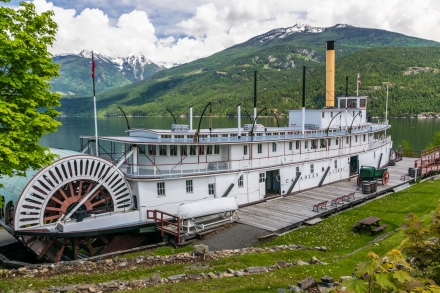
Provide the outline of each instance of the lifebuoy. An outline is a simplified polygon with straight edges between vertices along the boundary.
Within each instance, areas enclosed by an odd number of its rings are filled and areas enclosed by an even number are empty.
[[[278,174],[277,173],[276,178],[277,182],[280,182],[280,175]]]
[[[286,157],[282,157],[281,160],[282,164],[285,164],[287,162],[287,158]]]

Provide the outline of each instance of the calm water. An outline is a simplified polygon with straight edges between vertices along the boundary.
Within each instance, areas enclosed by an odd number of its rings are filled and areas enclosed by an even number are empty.
[[[434,132],[440,131],[440,119],[402,119],[394,118],[390,120],[391,128],[390,133],[394,142],[394,147],[396,150],[403,140],[408,140],[414,150],[419,150],[424,149],[427,144],[432,141]],[[94,121],[93,117],[61,117],[57,119],[62,123],[57,132],[44,136],[40,142],[41,145],[55,148],[61,148],[78,151],[80,147],[79,135],[94,135]],[[121,117],[103,118],[98,118],[98,135],[109,135],[124,136],[127,128],[125,118]],[[172,119],[168,117],[130,117],[128,120],[131,128],[169,129],[171,127]],[[236,127],[237,123],[237,118],[204,118],[201,127],[206,128],[210,127],[214,128]],[[276,120],[273,118],[260,118],[257,122],[267,126],[276,126]],[[189,119],[183,118],[177,118],[177,124],[189,124]],[[285,126],[288,122],[288,118],[280,118],[279,121],[280,126]],[[193,128],[196,129],[199,122],[199,117],[193,118]],[[250,123],[248,119],[242,118],[242,123]]]

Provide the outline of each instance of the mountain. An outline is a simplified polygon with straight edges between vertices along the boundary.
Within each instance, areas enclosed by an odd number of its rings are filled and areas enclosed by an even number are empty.
[[[126,85],[146,79],[157,72],[164,69],[157,65],[140,53],[132,53],[125,57],[109,57],[95,52],[94,55],[96,67],[95,70],[95,78],[96,92],[101,92]],[[91,65],[91,51],[84,50],[77,54],[58,54],[53,57],[53,61],[60,64],[60,77],[51,80],[52,90],[60,93],[64,96],[87,96],[92,94]]]
[[[273,30],[208,57],[158,72],[146,80],[99,94],[97,105],[100,115],[120,115],[116,106],[123,106],[126,113],[133,115],[167,115],[166,108],[177,114],[187,114],[189,106],[194,105],[194,114],[199,115],[206,103],[211,102],[214,116],[236,115],[236,104],[241,103],[244,111],[252,112],[253,82],[254,70],[258,70],[258,81],[257,92],[259,108],[265,107],[282,115],[286,114],[285,110],[300,107],[302,78],[302,67],[307,66],[307,107],[322,107],[324,103],[325,85],[325,40],[336,40],[336,86],[339,95],[345,95],[345,76],[350,76],[352,81],[351,94],[355,88],[355,81],[358,71],[362,76],[362,85],[360,94],[370,95],[370,115],[382,115],[382,100],[375,95],[383,96],[383,81],[387,81],[396,85],[402,83],[402,88],[412,88],[410,93],[395,90],[402,96],[393,101],[403,104],[396,105],[395,115],[411,115],[423,109],[413,107],[408,110],[401,105],[408,104],[407,97],[417,95],[416,91],[428,84],[420,78],[424,76],[436,87],[434,79],[440,66],[435,58],[440,52],[440,43],[377,29],[360,28],[341,24],[327,28],[315,28],[300,23],[291,27]],[[63,99],[60,110],[67,114],[91,113],[90,99],[82,101],[71,99]],[[404,74],[409,68],[429,68],[427,72],[422,71],[418,74]]]

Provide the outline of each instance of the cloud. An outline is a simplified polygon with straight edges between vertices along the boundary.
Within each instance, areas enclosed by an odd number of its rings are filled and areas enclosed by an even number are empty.
[[[315,26],[332,26],[338,23],[344,23],[362,27],[378,28],[428,39],[440,40],[440,6],[436,0],[372,0],[368,1],[350,0],[310,0],[306,1],[276,0],[212,0],[208,3],[203,0],[184,1],[164,0],[159,1],[145,0],[123,0],[119,1],[101,0],[97,1],[83,0],[74,1],[54,0],[55,4],[41,0],[33,0],[39,12],[52,9],[55,13],[55,20],[59,26],[56,42],[50,52],[56,53],[77,53],[84,49],[93,50],[111,56],[125,56],[134,51],[142,53],[156,63],[167,66],[189,62],[210,55],[273,29],[293,26],[297,21]]]

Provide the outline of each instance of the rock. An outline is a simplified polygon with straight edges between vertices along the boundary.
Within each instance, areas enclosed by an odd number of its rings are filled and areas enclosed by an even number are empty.
[[[227,272],[227,273],[232,274],[236,273],[235,272],[233,269],[229,269],[228,267]]]
[[[318,283],[320,287],[330,288],[334,287],[336,283],[330,282],[332,283],[326,282],[320,282]]]
[[[297,263],[297,265],[301,266],[308,265],[310,264],[301,260],[300,259]]]
[[[230,274],[225,272],[222,272],[218,273],[218,278],[221,278],[234,277],[234,274]]]
[[[127,266],[127,262],[120,262],[118,266],[120,267],[124,267]]]
[[[144,286],[144,282],[141,280],[134,280],[129,282],[129,286],[133,288],[140,288]]]
[[[286,293],[286,290],[282,288],[278,288],[277,291],[277,293]]]
[[[246,268],[245,271],[252,274],[257,273],[261,273],[266,272],[268,271],[266,267],[248,267],[250,268]]]
[[[281,260],[278,261],[278,265],[280,268],[284,268],[288,265],[287,264],[285,261]]]
[[[302,290],[306,290],[310,288],[315,287],[317,286],[317,282],[313,277],[309,277],[305,279],[299,282],[298,281],[298,285]]]
[[[314,256],[310,259],[309,263],[311,264],[315,264],[319,263],[319,260]]]
[[[152,278],[151,279],[151,283],[154,284],[159,284],[161,282],[161,278],[158,274],[154,274]]]
[[[188,279],[195,280],[199,280],[203,278],[205,276],[201,274],[187,274]]]
[[[244,275],[242,271],[236,271],[234,275],[237,277],[243,277]]]
[[[217,277],[214,273],[210,272],[207,274],[208,277],[212,279],[216,279]]]
[[[321,251],[327,252],[327,248],[325,246],[321,246]]]
[[[352,278],[351,276],[342,276],[339,278],[339,282],[343,282]]]
[[[75,291],[75,287],[77,286],[71,285],[69,286],[64,286],[60,288],[59,287],[59,292],[63,293],[64,292],[73,292]]]
[[[27,268],[25,267],[20,267],[19,269],[18,267],[18,272],[20,275],[24,275],[28,273],[27,270]]]
[[[94,287],[96,285],[90,284],[84,284],[82,285],[78,285],[77,288],[79,290],[89,290],[90,287]]]
[[[112,281],[104,283],[103,282],[103,287],[107,289],[115,289],[119,288],[119,283],[116,281]]]
[[[178,274],[180,275],[175,275],[167,277],[168,280],[171,281],[178,281],[185,278],[186,276],[186,274]]]
[[[325,283],[334,283],[334,279],[330,276],[323,276],[322,278],[321,276],[321,281]]]
[[[293,285],[292,285],[287,288],[293,293],[298,293],[302,292],[301,288],[297,286]]]

